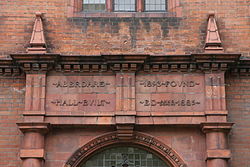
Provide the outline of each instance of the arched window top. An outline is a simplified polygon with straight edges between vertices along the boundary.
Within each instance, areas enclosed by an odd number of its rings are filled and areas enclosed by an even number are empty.
[[[157,156],[152,153],[140,148],[134,147],[130,147],[118,146],[120,147],[115,147],[107,149],[94,155],[80,165],[79,167],[170,167],[162,160]]]
[[[186,164],[184,162],[174,150],[152,136],[142,133],[134,131],[134,139],[129,141],[118,138],[117,131],[109,133],[100,136],[90,141],[80,148],[69,158],[65,164],[65,167],[89,167],[87,166],[96,167],[105,167],[107,166],[112,167],[111,162],[106,164],[104,163],[95,165],[97,160],[99,155],[103,163],[106,158],[100,155],[104,155],[115,156],[115,160],[114,167],[119,167],[121,164],[121,158],[118,162],[119,157],[116,157],[120,154],[128,154],[128,160],[132,162],[127,164],[127,167],[150,167],[154,166],[159,167],[186,167]],[[141,158],[139,162],[139,166],[135,165],[135,161],[139,158],[129,159],[129,154],[136,156],[142,157],[148,154],[152,155],[152,160],[149,159],[149,163],[145,166],[143,161],[147,161],[147,158],[143,159]],[[154,165],[154,157],[156,157],[155,160],[159,162],[159,166]],[[139,154],[141,149],[143,153]],[[95,163],[90,165],[91,162]],[[126,166],[120,166],[121,167],[126,167]],[[109,151],[114,149],[114,151]]]

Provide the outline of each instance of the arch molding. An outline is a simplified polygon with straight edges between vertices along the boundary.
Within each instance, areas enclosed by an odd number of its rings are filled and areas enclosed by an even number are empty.
[[[134,138],[129,140],[122,140],[117,137],[117,133],[116,132],[112,132],[98,137],[92,140],[80,148],[69,158],[64,167],[76,167],[83,161],[93,154],[94,152],[106,147],[109,146],[117,144],[128,143],[128,144],[141,146],[158,154],[163,158],[166,162],[174,167],[186,167],[186,165],[184,162],[176,152],[171,148],[160,141],[154,137],[140,132],[134,132]]]

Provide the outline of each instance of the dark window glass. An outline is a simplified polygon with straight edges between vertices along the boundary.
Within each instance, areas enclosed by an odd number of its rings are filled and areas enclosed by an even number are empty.
[[[105,11],[105,0],[83,0],[83,11],[88,12],[96,12]]]
[[[114,11],[135,11],[136,9],[136,0],[114,0]]]
[[[166,11],[166,0],[145,0],[145,11]]]
[[[125,166],[132,167],[169,167],[165,162],[155,155],[149,152],[139,148],[133,147],[114,147],[116,148],[111,148],[96,154],[89,159],[84,163],[79,166],[82,167],[121,167]]]

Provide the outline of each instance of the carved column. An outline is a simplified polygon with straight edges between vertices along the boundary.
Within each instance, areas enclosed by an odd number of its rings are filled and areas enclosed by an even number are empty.
[[[228,138],[227,136],[233,124],[234,123],[203,123],[202,125],[202,129],[203,131],[206,135],[207,157],[206,159],[207,163],[207,167],[228,167],[228,163],[227,162],[229,158],[230,160],[231,154],[231,153],[228,147]]]
[[[230,160],[231,155],[230,151],[228,147],[228,133],[232,127],[233,123],[227,123],[227,113],[225,101],[225,91],[224,76],[224,72],[219,71],[212,73],[205,73],[205,80],[206,102],[206,112],[205,110],[206,118],[206,123],[202,123],[202,129],[206,136],[207,158],[206,156],[207,167],[229,167],[227,162],[229,158]]]
[[[44,157],[45,153],[44,146],[44,136],[48,131],[48,123],[17,123],[19,127],[19,129],[23,132],[24,136],[22,146],[20,150],[20,158],[23,160],[22,167],[43,167],[44,165]]]

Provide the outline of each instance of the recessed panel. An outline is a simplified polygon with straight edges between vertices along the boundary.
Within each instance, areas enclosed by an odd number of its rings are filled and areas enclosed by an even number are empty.
[[[205,99],[204,90],[204,75],[200,74],[152,74],[148,75],[138,75],[136,78],[136,111],[157,111],[168,112],[175,111],[173,112],[181,111],[179,112],[186,111],[191,112],[200,111],[204,111],[204,97]]]
[[[115,76],[48,76],[47,80],[46,103],[46,107],[47,113],[51,112],[74,113],[81,113],[88,114],[109,111],[115,111]]]

